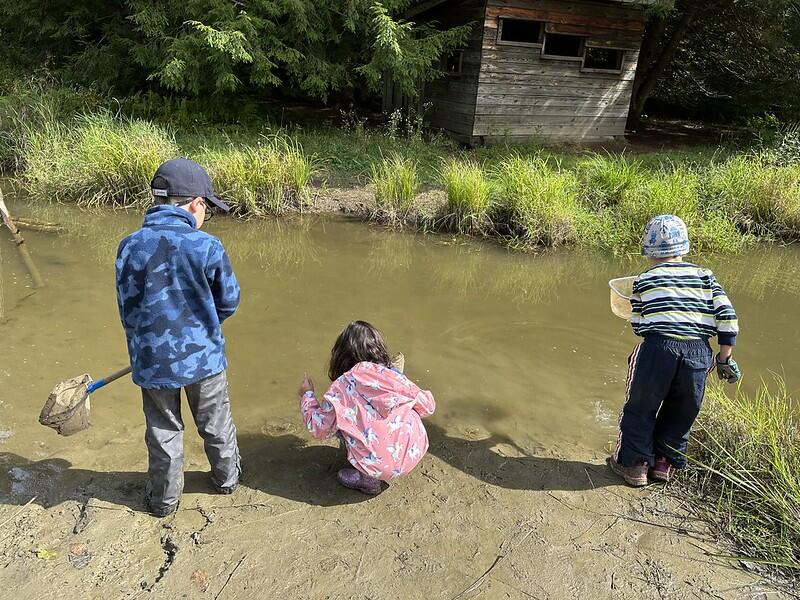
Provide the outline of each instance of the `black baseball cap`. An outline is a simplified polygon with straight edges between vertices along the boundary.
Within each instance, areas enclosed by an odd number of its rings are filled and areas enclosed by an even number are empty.
[[[151,182],[151,189],[154,196],[161,197],[181,196],[192,197],[202,197],[223,211],[230,212],[231,207],[215,195],[210,177],[206,171],[200,164],[185,157],[181,157],[166,161],[158,168]]]

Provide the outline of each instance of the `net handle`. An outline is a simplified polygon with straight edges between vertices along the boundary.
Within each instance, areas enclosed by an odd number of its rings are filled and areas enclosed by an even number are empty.
[[[130,373],[132,368],[129,366],[128,366],[94,382],[88,386],[87,391],[90,394],[110,383]]]

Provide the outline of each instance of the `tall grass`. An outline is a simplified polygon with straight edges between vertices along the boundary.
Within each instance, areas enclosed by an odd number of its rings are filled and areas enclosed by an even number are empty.
[[[258,146],[245,146],[201,151],[199,159],[208,169],[218,195],[230,203],[238,214],[246,216],[262,216],[282,213],[291,208],[302,209],[310,196],[309,184],[315,170],[314,157],[307,157],[297,143],[279,135],[264,139]]]
[[[739,249],[747,240],[737,228],[735,222],[725,210],[706,200],[701,193],[701,175],[691,169],[680,167],[673,167],[641,178],[622,195],[621,202],[614,208],[616,229],[613,244],[605,244],[610,248],[618,247],[635,249],[639,246],[645,226],[652,217],[663,214],[675,214],[685,221],[690,231],[693,249],[697,252],[716,251],[733,251]]]
[[[420,186],[416,163],[412,160],[397,154],[393,154],[388,158],[384,158],[379,164],[372,166],[371,177],[371,184],[374,188],[376,203],[377,217],[395,223],[402,222],[410,213]]]
[[[625,155],[617,156],[596,154],[579,162],[576,169],[582,183],[584,194],[589,206],[597,210],[619,205],[628,194],[641,185],[647,174],[639,161],[628,159]]]
[[[580,234],[588,216],[580,203],[579,182],[574,173],[550,167],[544,159],[529,159],[517,157],[503,161],[495,171],[498,217],[508,228],[511,235],[521,239],[524,243],[553,247],[582,242]]]
[[[800,231],[800,165],[776,165],[768,160],[766,154],[734,157],[720,164],[712,166],[704,174],[704,191],[709,200],[727,210],[740,229],[762,236],[774,236],[781,239],[796,240]]]
[[[151,201],[150,181],[158,166],[164,161],[183,154],[172,133],[152,122],[118,116],[102,110],[70,116],[71,110],[59,96],[43,93],[39,99],[26,98],[1,103],[0,158],[18,172],[28,193],[35,199],[76,202],[89,205],[102,204],[129,205]],[[242,215],[260,215],[282,213],[288,208],[301,208],[310,198],[310,181],[317,167],[314,157],[307,156],[297,142],[283,136],[259,137],[257,145],[225,146],[212,150],[200,147],[195,158],[209,169],[217,191]]]
[[[106,112],[78,116],[72,124],[65,124],[46,115],[24,123],[19,133],[24,168],[23,179],[26,189],[35,199],[68,200],[90,205],[107,203],[128,205],[150,199],[150,181],[160,163],[179,154],[178,148],[170,134],[160,127],[145,121],[117,118]]]
[[[78,90],[65,86],[55,86],[36,78],[22,80],[16,79],[0,81],[0,168],[19,170],[22,166],[22,147],[24,143],[24,133],[33,125],[47,126],[59,122],[66,122],[78,115],[101,110],[100,98],[89,90]]]
[[[750,560],[800,580],[800,422],[797,405],[788,395],[784,384],[779,381],[776,389],[772,390],[764,383],[752,397],[739,393],[728,397],[719,385],[711,386],[689,450],[690,458],[695,467],[694,487],[704,501],[700,508],[735,546],[738,552]]]
[[[304,207],[310,198],[312,177],[322,169],[315,156],[323,157],[327,182],[340,176],[361,181],[366,174],[376,192],[376,219],[416,222],[471,234],[498,233],[523,246],[589,245],[616,253],[638,252],[645,222],[657,214],[671,212],[682,216],[689,226],[694,251],[736,252],[755,239],[800,241],[800,161],[776,158],[775,152],[761,151],[735,155],[707,151],[656,153],[638,156],[565,154],[532,146],[485,148],[466,153],[441,140],[405,139],[360,127],[350,133],[331,128],[285,130],[265,138],[262,130],[230,126],[224,135],[206,128],[181,133],[179,145],[172,131],[149,121],[123,117],[102,109],[104,100],[87,92],[28,82],[0,85],[0,168],[13,169],[34,197],[94,204],[130,204],[150,200],[149,181],[159,162],[184,153],[208,166],[219,192],[243,215],[261,216]],[[431,200],[414,204],[421,184],[434,181],[443,186],[447,200],[439,209],[447,218],[432,222],[421,215],[421,205],[427,213]],[[159,118],[167,119],[173,108],[167,103]]]
[[[446,219],[449,227],[460,233],[478,233],[485,232],[490,224],[489,212],[491,207],[493,183],[478,163],[469,159],[463,160],[452,158],[445,161],[441,170],[440,177],[447,196],[447,202],[445,207]]]

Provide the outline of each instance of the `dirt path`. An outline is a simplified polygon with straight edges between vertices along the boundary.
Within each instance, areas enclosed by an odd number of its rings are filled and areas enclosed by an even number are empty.
[[[91,468],[79,468],[63,458],[44,458],[33,462],[9,453],[2,454],[0,523],[11,517],[0,533],[0,587],[15,590],[17,598],[335,598],[350,599],[419,598],[449,600],[472,598],[676,598],[779,598],[754,578],[711,557],[714,551],[699,524],[680,512],[658,487],[639,492],[622,487],[607,472],[599,455],[565,458],[563,450],[524,449],[480,431],[448,431],[431,426],[432,451],[418,470],[374,499],[338,487],[332,478],[341,461],[337,447],[306,443],[306,436],[296,425],[287,423],[240,436],[247,480],[233,496],[211,495],[199,442],[188,439],[186,491],[178,513],[160,521],[142,512],[144,451],[127,453],[133,459],[127,471],[107,469],[108,455],[120,453],[119,443],[137,447],[134,431],[109,445],[91,438],[74,453]],[[33,494],[38,499],[15,518],[11,518]]]

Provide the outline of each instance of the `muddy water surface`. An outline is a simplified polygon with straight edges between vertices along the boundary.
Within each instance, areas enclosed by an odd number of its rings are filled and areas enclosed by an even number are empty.
[[[241,222],[217,218],[205,229],[220,237],[228,250],[243,291],[241,308],[225,326],[232,402],[251,490],[242,492],[255,505],[270,505],[269,519],[300,504],[335,506],[353,501],[329,485],[335,450],[306,445],[294,393],[305,370],[323,387],[327,355],[340,328],[351,319],[367,319],[383,330],[392,350],[405,352],[407,374],[435,394],[439,409],[430,422],[432,443],[430,469],[402,482],[392,505],[391,512],[427,493],[433,494],[421,514],[437,511],[451,479],[463,504],[460,520],[437,523],[452,530],[415,541],[416,548],[433,548],[469,525],[469,511],[483,516],[479,529],[498,521],[498,531],[471,545],[467,553],[478,562],[470,569],[466,554],[453,564],[433,549],[422,558],[399,548],[387,561],[386,574],[405,570],[430,577],[457,593],[486,568],[502,543],[531,543],[519,519],[532,517],[535,498],[498,496],[491,490],[590,490],[614,484],[605,474],[601,460],[615,434],[616,416],[622,404],[626,358],[637,339],[609,310],[607,280],[643,269],[642,259],[565,253],[536,256],[510,253],[492,243],[388,231],[337,217],[312,217],[278,221]],[[40,546],[64,548],[88,498],[109,509],[140,510],[145,461],[140,395],[127,378],[95,394],[92,430],[71,438],[60,438],[35,422],[40,408],[55,382],[86,372],[97,378],[126,364],[127,354],[115,302],[113,262],[118,241],[142,221],[138,212],[82,212],[70,207],[31,207],[11,203],[16,213],[64,223],[69,231],[59,234],[26,232],[26,238],[48,286],[34,294],[6,230],[0,230],[0,453],[0,503],[19,506],[37,494],[39,510],[60,510],[49,518],[68,522],[63,529],[42,529],[8,552],[32,561],[28,553]],[[797,316],[800,252],[794,248],[761,248],[739,257],[702,260],[715,270],[736,306],[744,330],[736,356],[746,374],[745,387],[784,371],[790,390],[800,387]],[[135,564],[95,561],[94,586],[128,597],[143,582],[153,587],[163,556],[158,534],[143,535]],[[601,598],[613,565],[590,563],[609,541],[598,538],[588,558],[566,560],[567,549],[553,555],[554,564],[571,562],[575,580],[559,596],[563,577],[555,578],[551,591],[530,587],[511,576],[493,585],[554,598],[577,589]],[[198,438],[187,434],[187,504],[201,506],[207,497],[203,474],[207,468]],[[351,597],[332,580],[311,585],[302,573],[290,572],[272,581],[275,591],[294,590],[295,597]],[[222,576],[242,533],[217,533],[220,554],[208,559]],[[285,544],[308,543],[322,554],[304,519],[287,528]],[[364,551],[358,547],[341,572],[363,578]],[[93,543],[114,556],[114,536],[97,525]],[[387,527],[399,537],[421,521],[414,515]],[[136,535],[160,525],[137,511]],[[628,582],[631,598],[656,587]],[[176,590],[191,589],[188,571],[172,584]],[[557,485],[547,476],[529,473],[549,468],[560,473]],[[713,570],[695,576],[716,590]],[[130,582],[106,571],[133,568]],[[645,571],[656,567],[637,558]],[[32,576],[27,583],[43,594]],[[612,539],[619,544],[630,531]]]

